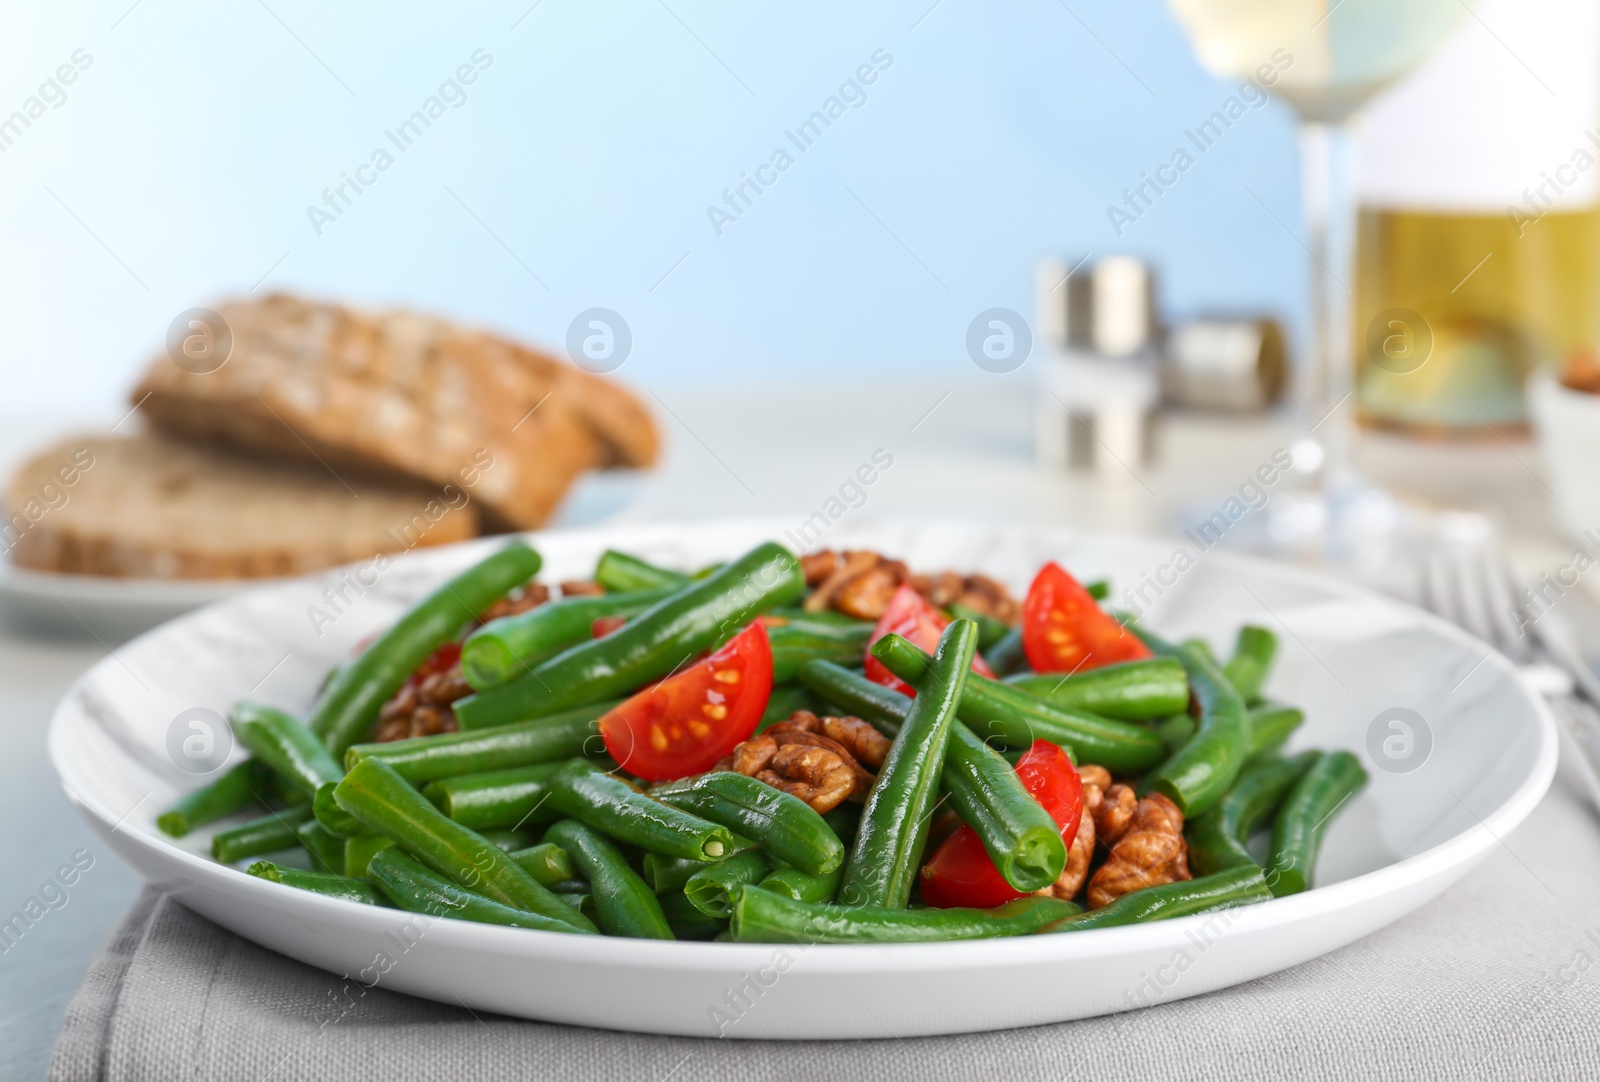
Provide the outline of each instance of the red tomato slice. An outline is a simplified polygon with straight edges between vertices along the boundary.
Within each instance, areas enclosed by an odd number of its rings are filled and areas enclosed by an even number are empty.
[[[952,621],[909,585],[900,585],[873,631],[866,655],[864,673],[867,678],[909,696],[914,696],[915,689],[895,676],[869,652],[871,644],[890,633],[897,633],[930,654],[936,650],[941,634]],[[992,679],[994,674],[981,657],[975,654],[971,670]]]
[[[993,864],[976,832],[965,824],[947,838],[921,870],[921,897],[928,906],[942,908],[965,906],[989,909],[1024,895],[1009,884]],[[1057,745],[1039,739],[1019,760],[1015,769],[1024,786],[1060,826],[1063,841],[1070,850],[1080,825],[1083,805],[1081,779],[1066,752]]]
[[[599,731],[609,754],[628,772],[648,780],[669,780],[704,772],[751,735],[763,715],[772,689],[773,659],[765,627],[755,621],[711,655],[626,700],[599,719]]]
[[[591,623],[591,637],[595,639],[602,638],[625,625],[629,617],[618,615],[596,617]]]
[[[447,671],[458,665],[462,650],[461,642],[451,641],[443,644],[427,657],[410,675],[407,682],[413,685],[419,685],[429,676]]]
[[[1023,650],[1034,671],[1042,673],[1081,671],[1121,662],[1149,658],[1153,653],[1102,608],[1080,583],[1053,561],[1042,567],[1030,587],[1023,606]]]

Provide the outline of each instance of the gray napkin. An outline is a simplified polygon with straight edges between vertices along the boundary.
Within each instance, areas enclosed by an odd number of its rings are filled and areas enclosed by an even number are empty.
[[[1037,1080],[1368,1078],[1418,1079],[1600,1078],[1600,824],[1564,779],[1524,824],[1460,884],[1410,917],[1335,954],[1239,987],[1126,1014],[1063,1024],[955,1037],[799,1043],[661,1037],[530,1022],[476,1013],[375,988],[328,1026],[326,1005],[344,982],[255,945],[147,889],[73,1000],[54,1054],[51,1082],[140,1082],[381,1078],[386,1082],[438,1082],[442,1079],[638,1079],[650,1082],[793,1080]]]

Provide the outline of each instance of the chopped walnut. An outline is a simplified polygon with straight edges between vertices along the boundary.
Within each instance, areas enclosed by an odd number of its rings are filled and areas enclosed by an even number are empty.
[[[858,742],[867,743],[856,727],[867,725],[858,718],[820,718],[808,711],[797,711],[787,720],[769,727],[766,731],[735,746],[731,754],[716,764],[713,769],[735,771],[758,779],[801,798],[819,812],[829,811],[847,798],[864,799],[875,778],[859,764],[854,751]],[[849,738],[849,743],[826,734],[830,731]]]
[[[590,580],[568,580],[560,583],[561,596],[565,598],[585,596],[598,596],[606,593],[604,586],[597,582]]]
[[[547,602],[550,597],[549,588],[542,583],[529,583],[516,593],[506,595],[495,602],[479,616],[479,622],[485,623],[498,618],[519,614],[530,610]]]
[[[821,719],[822,733],[845,747],[857,762],[874,770],[881,766],[888,753],[892,742],[869,723],[852,716],[841,717],[827,716]]]
[[[1138,799],[1133,787],[1118,783],[1100,792],[1097,787],[1092,803],[1086,788],[1085,807],[1089,809],[1094,821],[1097,840],[1106,847],[1113,847],[1124,835],[1136,810]]]
[[[845,745],[821,732],[821,720],[810,712],[801,710],[794,713],[789,720],[771,725],[762,735],[770,737],[780,746],[799,745],[823,748],[836,754],[851,770],[859,790],[863,795],[869,789],[874,779],[873,775],[862,767],[850,750]]]
[[[788,743],[778,748],[768,767],[754,775],[757,779],[799,798],[821,814],[834,809],[854,792],[856,784],[854,771],[841,755],[827,748]]]
[[[1149,887],[1192,878],[1187,863],[1187,844],[1183,834],[1183,815],[1173,802],[1162,794],[1152,794],[1139,800],[1125,831],[1112,848],[1109,858],[1094,874],[1089,884],[1088,899],[1090,908],[1097,909],[1126,894]]]
[[[820,611],[831,608],[861,619],[880,619],[896,589],[907,582],[935,606],[944,607],[959,603],[978,612],[1010,624],[1017,622],[1021,607],[1001,583],[981,574],[963,575],[948,570],[937,575],[911,575],[904,563],[867,550],[822,551],[802,557],[802,569],[813,592],[804,603],[808,611]]]
[[[374,736],[375,741],[384,742],[456,731],[458,727],[451,704],[473,691],[462,676],[458,665],[445,671],[432,673],[417,684],[408,680],[394,696],[381,708]]]
[[[1095,821],[1086,804],[1081,812],[1079,828],[1069,851],[1064,870],[1055,883],[1034,893],[1070,901],[1078,895],[1088,877],[1090,864],[1094,854],[1096,841]]]

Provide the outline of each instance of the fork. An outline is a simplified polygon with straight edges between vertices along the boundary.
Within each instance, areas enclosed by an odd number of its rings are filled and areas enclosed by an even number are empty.
[[[1549,700],[1557,716],[1562,758],[1572,765],[1596,806],[1600,809],[1600,680],[1584,659],[1575,635],[1559,612],[1560,598],[1538,614],[1530,611],[1508,561],[1487,529],[1453,537],[1448,529],[1442,539],[1426,550],[1420,562],[1419,599],[1425,609],[1459,626],[1511,659],[1524,680]]]

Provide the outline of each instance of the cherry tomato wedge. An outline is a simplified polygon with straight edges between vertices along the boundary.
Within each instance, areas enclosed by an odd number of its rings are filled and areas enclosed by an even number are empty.
[[[627,623],[628,617],[619,615],[597,617],[593,620],[591,626],[591,637],[595,639],[601,638],[619,629]]]
[[[604,715],[597,725],[608,752],[624,770],[647,780],[670,780],[705,771],[751,735],[764,713],[772,690],[773,664],[771,650],[764,626],[755,621],[706,658],[637,693]]]
[[[921,870],[921,897],[928,906],[940,908],[957,907],[993,908],[1024,895],[1005,880],[987,854],[977,833],[965,824],[947,838]],[[1018,761],[1015,768],[1027,791],[1035,798],[1061,828],[1062,840],[1070,850],[1080,825],[1083,805],[1081,779],[1066,752],[1055,744],[1038,739]]]
[[[895,676],[870,653],[870,645],[889,633],[897,633],[931,654],[936,650],[942,632],[952,621],[909,585],[900,585],[873,631],[865,658],[864,674],[870,680],[898,691],[907,696],[914,696],[916,690]],[[975,655],[971,670],[992,679],[995,674],[980,656]]]
[[[1150,658],[1153,653],[1099,606],[1087,589],[1056,563],[1051,562],[1042,567],[1030,587],[1023,606],[1023,651],[1034,671],[1041,673],[1082,671],[1114,663]]]
[[[459,665],[462,649],[461,642],[451,641],[443,644],[421,662],[408,678],[407,683],[416,686],[421,684],[428,676],[449,671]]]

